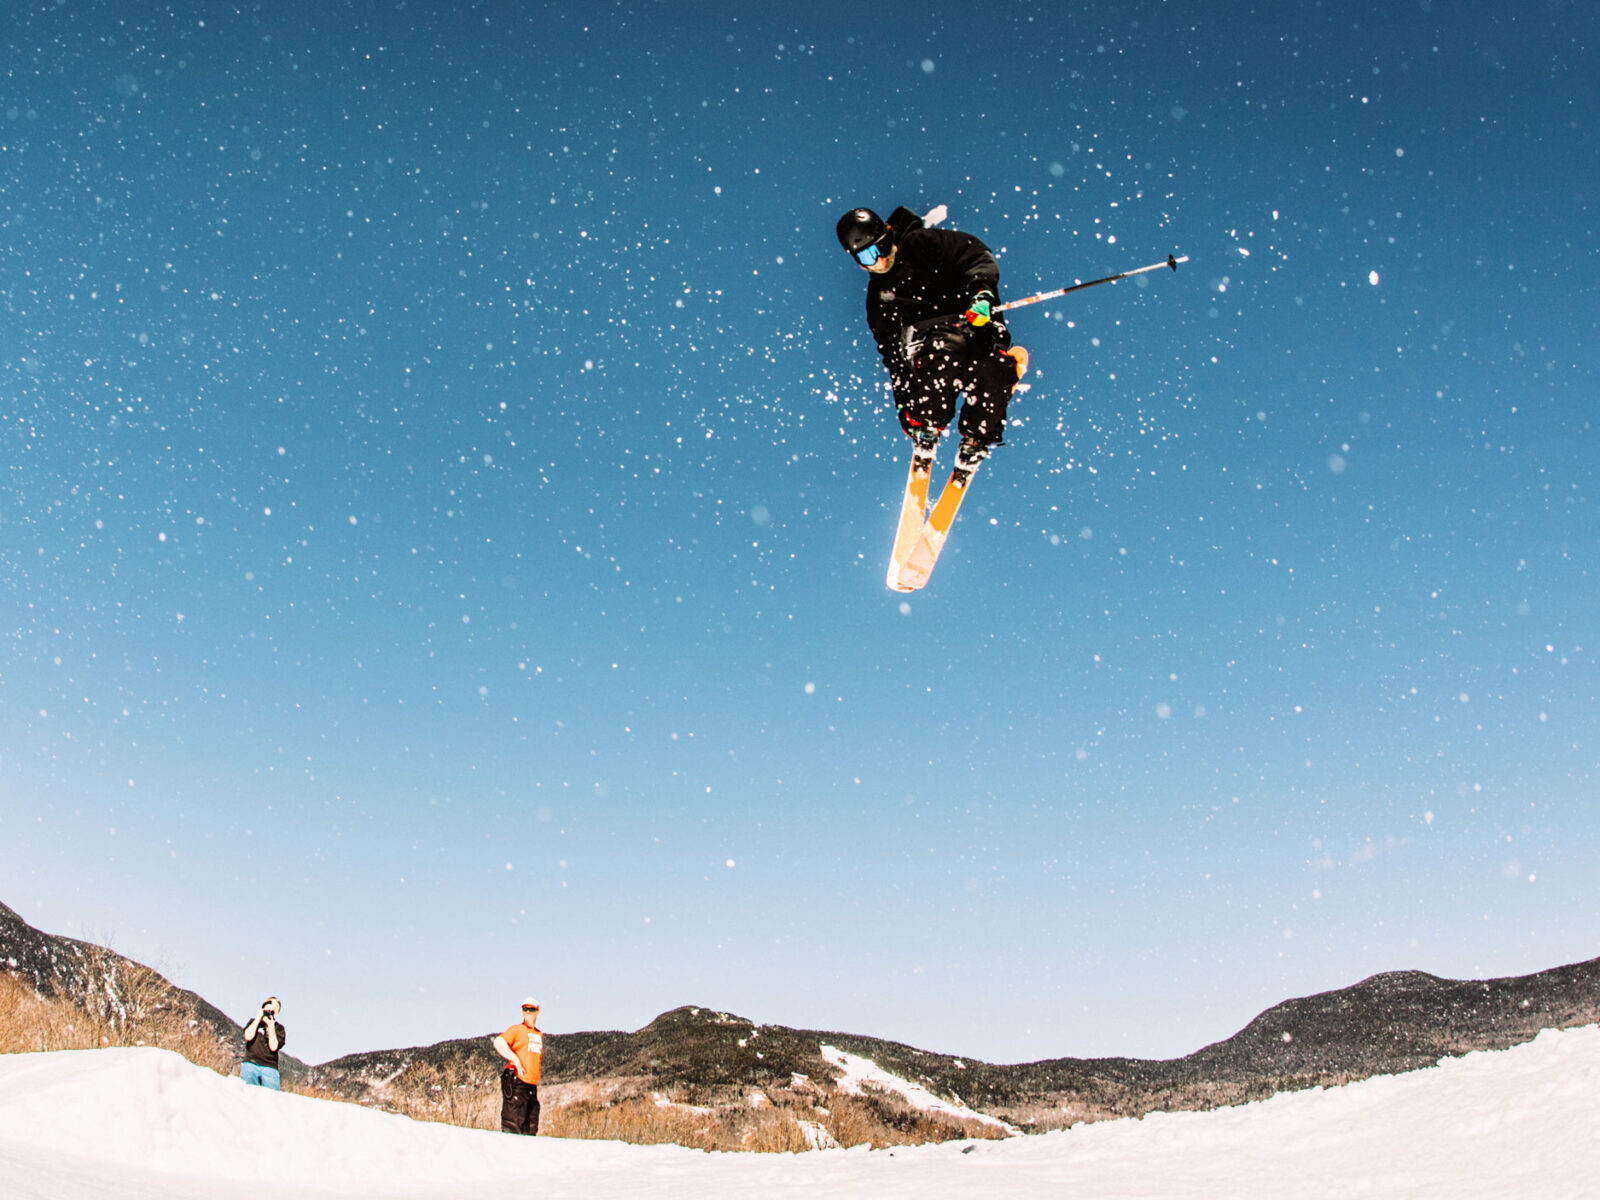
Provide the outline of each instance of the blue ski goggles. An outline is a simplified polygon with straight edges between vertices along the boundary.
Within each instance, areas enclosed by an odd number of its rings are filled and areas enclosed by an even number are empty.
[[[877,241],[861,249],[853,251],[853,256],[860,265],[867,267],[874,265],[885,253],[883,248],[889,236],[886,234]]]

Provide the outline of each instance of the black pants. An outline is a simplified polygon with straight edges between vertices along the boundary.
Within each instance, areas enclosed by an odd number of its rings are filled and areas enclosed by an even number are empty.
[[[1008,404],[1017,380],[1015,361],[1004,353],[1010,338],[997,329],[969,330],[958,324],[951,328],[930,330],[914,359],[910,377],[896,382],[895,398],[903,429],[913,435],[923,426],[943,431],[955,418],[958,399],[964,395],[958,427],[960,437],[991,446],[1002,442]]]
[[[501,1072],[502,1104],[502,1131],[517,1134],[536,1135],[538,1130],[540,1107],[537,1085],[523,1083],[513,1071],[505,1070]]]

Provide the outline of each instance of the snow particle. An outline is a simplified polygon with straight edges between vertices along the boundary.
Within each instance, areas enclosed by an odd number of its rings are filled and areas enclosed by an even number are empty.
[[[1368,279],[1370,285],[1375,286],[1379,285],[1379,275],[1378,271],[1374,269],[1369,272]]]

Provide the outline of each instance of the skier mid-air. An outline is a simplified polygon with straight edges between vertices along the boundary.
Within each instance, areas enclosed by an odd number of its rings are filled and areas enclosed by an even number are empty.
[[[992,252],[976,237],[959,231],[925,227],[923,219],[902,206],[885,221],[869,208],[852,209],[839,220],[836,232],[841,245],[869,275],[866,304],[868,324],[890,378],[896,409],[903,429],[914,441],[913,459],[887,579],[889,587],[906,592],[925,585],[974,470],[1003,439],[1008,402],[1027,361],[1026,351],[1012,346],[998,300],[999,269]],[[934,455],[939,439],[954,420],[961,438],[950,480],[925,522],[923,517]]]

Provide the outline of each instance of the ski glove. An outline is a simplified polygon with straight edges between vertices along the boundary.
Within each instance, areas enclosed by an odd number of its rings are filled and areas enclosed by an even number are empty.
[[[991,307],[997,298],[993,292],[984,289],[971,302],[964,315],[967,322],[974,327],[981,327],[990,323],[991,319]]]

